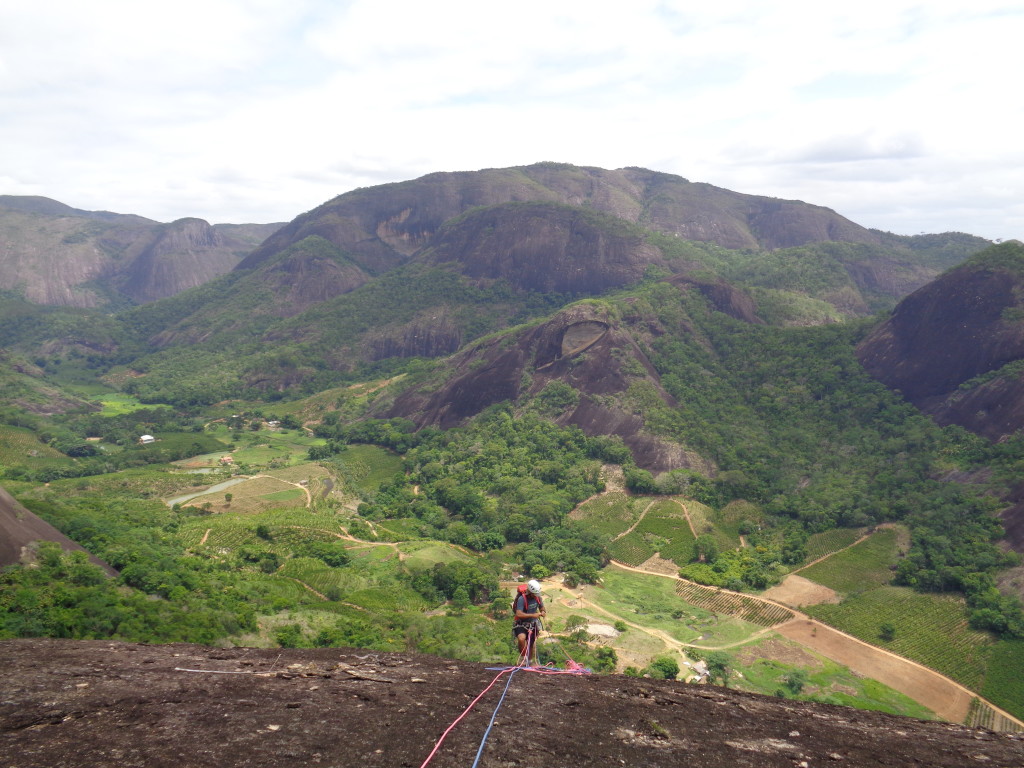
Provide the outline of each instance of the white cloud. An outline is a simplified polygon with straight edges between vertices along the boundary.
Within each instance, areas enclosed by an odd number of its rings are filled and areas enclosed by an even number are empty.
[[[641,165],[734,189],[825,204],[863,224],[905,232],[957,229],[993,237],[1023,237],[1024,174],[1017,135],[1024,109],[1016,97],[1016,53],[1024,19],[1020,3],[889,0],[839,7],[799,0],[775,4],[722,0],[707,7],[677,0],[486,3],[446,0],[428,4],[405,0],[193,0],[162,6],[119,0],[2,5],[0,15],[0,193],[47,195],[76,206],[124,210],[164,220],[195,214],[215,221],[286,220],[348,189],[444,170],[463,170],[553,160],[606,167]]]

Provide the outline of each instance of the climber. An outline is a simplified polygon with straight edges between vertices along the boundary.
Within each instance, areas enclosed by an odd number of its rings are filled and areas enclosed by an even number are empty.
[[[541,584],[533,578],[525,585],[521,585],[513,604],[513,613],[514,617],[513,634],[519,649],[519,665],[530,663],[534,666],[539,666],[537,655],[536,640],[541,627],[540,619],[546,616],[546,611],[541,596]]]

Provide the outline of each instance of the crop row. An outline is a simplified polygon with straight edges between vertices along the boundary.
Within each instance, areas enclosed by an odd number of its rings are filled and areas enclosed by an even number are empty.
[[[612,542],[608,547],[608,551],[612,558],[631,566],[638,566],[655,554],[654,548],[638,532],[634,531],[625,536]]]
[[[794,615],[791,610],[747,596],[719,590],[685,581],[679,581],[676,587],[676,594],[689,603],[718,614],[733,616],[759,626],[770,627],[790,620]]]
[[[985,701],[975,698],[971,703],[969,712],[965,724],[971,727],[982,728],[1002,732],[1022,732],[1024,728],[1017,722],[1006,717],[998,712]]]
[[[806,550],[806,562],[812,562],[837,552],[852,544],[863,535],[866,529],[862,528],[839,528],[811,535],[807,541]]]
[[[861,594],[851,596],[838,605],[808,606],[807,612],[848,633],[873,644],[880,645],[947,675],[970,688],[978,690],[984,678],[986,653],[992,641],[987,634],[971,630],[967,624],[963,600],[948,596],[916,593],[905,587],[881,587]],[[896,633],[892,641],[881,641],[880,626],[890,623]]]
[[[571,518],[583,527],[596,533],[610,538],[619,535],[628,529],[636,519],[637,514],[634,508],[637,501],[623,494],[613,493],[597,497],[582,505],[571,513]]]
[[[885,529],[876,532],[865,540],[801,571],[800,575],[842,593],[860,592],[889,583],[892,578],[891,566],[897,561],[898,533],[895,529]]]

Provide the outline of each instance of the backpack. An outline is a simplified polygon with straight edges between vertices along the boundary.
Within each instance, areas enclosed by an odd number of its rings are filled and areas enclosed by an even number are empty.
[[[520,584],[517,588],[517,592],[513,599],[511,606],[511,611],[513,618],[515,617],[516,605],[519,596],[524,596],[524,611],[528,606],[528,600],[531,595],[526,584]],[[540,595],[533,595],[537,602],[538,608],[543,607],[543,602]]]

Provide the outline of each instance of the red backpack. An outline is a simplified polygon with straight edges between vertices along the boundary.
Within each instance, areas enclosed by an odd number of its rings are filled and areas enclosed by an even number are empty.
[[[517,593],[514,597],[511,606],[511,611],[514,619],[515,615],[516,605],[519,596],[524,596],[524,613],[528,606],[528,598],[531,594],[529,591],[527,584],[520,584],[517,588]],[[541,595],[533,595],[537,602],[539,608],[543,606]]]

